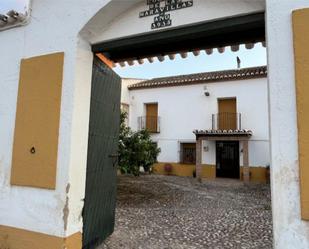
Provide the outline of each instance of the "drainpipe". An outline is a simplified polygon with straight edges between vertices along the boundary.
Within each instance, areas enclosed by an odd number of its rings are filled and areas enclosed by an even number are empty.
[[[24,12],[20,12],[13,10],[10,11],[5,14],[1,14],[0,12],[0,31],[1,31],[17,27],[26,25],[30,22],[31,4],[31,0],[27,0],[29,1],[25,4]]]

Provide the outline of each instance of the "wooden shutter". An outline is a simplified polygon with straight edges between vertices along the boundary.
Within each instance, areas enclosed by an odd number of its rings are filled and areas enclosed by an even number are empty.
[[[295,66],[295,77],[297,105],[298,134],[299,154],[300,182],[301,208],[301,215],[304,220],[309,220],[309,114],[308,116],[309,100],[309,50],[308,46],[309,42],[309,30],[308,26],[309,20],[309,9],[301,9],[293,12],[293,22],[294,44]]]
[[[152,104],[146,104],[146,129],[150,132],[157,132],[158,130],[158,104],[156,103]]]
[[[15,127],[15,133],[13,151],[11,177],[11,185],[27,186],[51,189],[55,189],[56,183],[57,163],[58,141],[60,113],[62,85],[63,69],[64,53],[56,53],[21,60],[20,76]]]
[[[218,107],[219,111],[218,116],[218,128],[221,130],[227,130],[231,129],[233,130],[237,129],[237,115],[236,98],[233,98],[229,99],[219,99],[218,102]]]

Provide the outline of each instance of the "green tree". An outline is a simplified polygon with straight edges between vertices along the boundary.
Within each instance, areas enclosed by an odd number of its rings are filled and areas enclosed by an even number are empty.
[[[123,112],[121,114],[121,118],[119,142],[119,168],[121,173],[128,174],[132,174],[138,177],[140,166],[144,167],[145,171],[149,171],[152,165],[157,161],[157,157],[161,150],[157,146],[157,144],[152,141],[149,132],[143,130],[135,132],[131,130],[131,128],[127,126],[125,121],[127,117],[127,113]]]

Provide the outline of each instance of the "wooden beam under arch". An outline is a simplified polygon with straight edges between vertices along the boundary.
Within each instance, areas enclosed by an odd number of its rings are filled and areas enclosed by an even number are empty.
[[[101,53],[96,53],[96,55],[102,62],[108,66],[108,67],[113,68],[115,67],[115,63],[111,60],[109,59]]]

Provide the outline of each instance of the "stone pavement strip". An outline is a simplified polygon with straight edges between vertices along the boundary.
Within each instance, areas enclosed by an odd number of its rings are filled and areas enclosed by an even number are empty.
[[[186,178],[171,176],[164,176],[148,175],[139,177],[119,176],[118,183],[118,189],[115,232],[97,249],[193,249],[197,248],[210,249],[232,248],[241,249],[263,249],[272,248],[272,228],[271,201],[269,185],[255,184],[246,186],[240,181],[227,179],[205,180],[201,184],[192,178]]]

